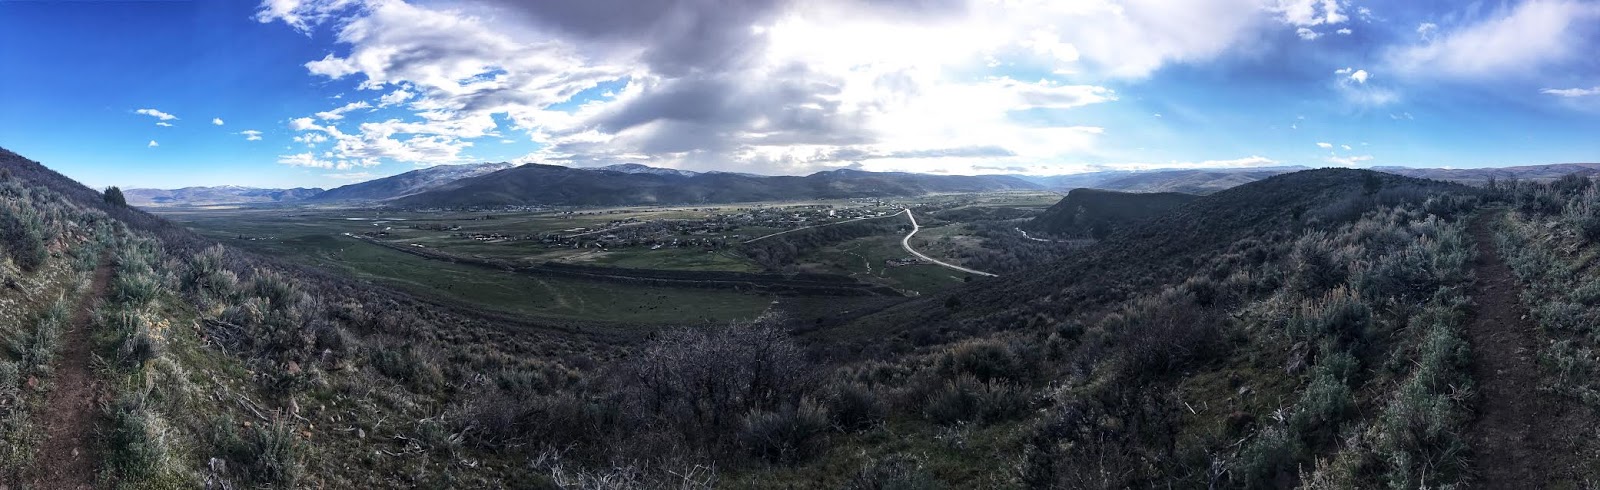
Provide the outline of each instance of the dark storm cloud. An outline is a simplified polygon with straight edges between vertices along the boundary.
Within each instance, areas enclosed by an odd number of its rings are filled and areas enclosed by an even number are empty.
[[[558,31],[590,45],[596,44],[626,50],[643,48],[642,58],[656,74],[671,77],[683,76],[696,72],[716,72],[741,65],[750,53],[757,51],[765,44],[763,35],[752,31],[751,26],[780,14],[794,2],[785,0],[480,0],[485,3],[524,15],[540,26]]]

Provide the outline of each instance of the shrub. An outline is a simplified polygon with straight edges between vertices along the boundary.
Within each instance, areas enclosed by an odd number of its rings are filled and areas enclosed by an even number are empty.
[[[1023,362],[1015,356],[1006,344],[995,340],[972,340],[961,343],[950,349],[939,360],[939,370],[947,377],[954,377],[964,374],[970,374],[985,382],[996,380],[1022,381],[1030,377]]]
[[[1297,240],[1290,255],[1290,285],[1303,295],[1314,296],[1345,281],[1347,271],[1333,241],[1320,231],[1305,235]]]
[[[840,428],[847,431],[858,431],[872,427],[882,422],[887,417],[887,406],[871,388],[858,383],[835,383],[830,389],[826,399],[827,411],[832,414],[834,423]]]
[[[1233,475],[1238,485],[1247,488],[1277,488],[1286,483],[1293,482],[1297,464],[1302,459],[1305,449],[1298,435],[1288,426],[1275,422],[1261,430],[1253,441],[1246,446],[1239,455]]]
[[[939,484],[925,467],[922,458],[911,455],[899,454],[892,454],[879,459],[870,460],[843,487],[848,490],[927,490],[941,488]]]
[[[0,209],[0,241],[16,265],[25,272],[31,272],[43,264],[49,256],[44,240],[43,225],[33,213],[15,212],[9,209]]]
[[[292,489],[298,480],[301,470],[300,456],[302,451],[293,426],[280,419],[267,424],[254,424],[241,432],[238,425],[231,416],[223,415],[212,423],[212,445],[218,450],[230,469],[252,487],[271,486]]]
[[[942,390],[936,391],[926,403],[923,413],[931,421],[944,425],[970,421],[983,421],[990,422],[1008,419],[1025,413],[1028,407],[1028,398],[1024,391],[1002,381],[984,383],[969,375],[963,375],[953,380],[947,381]]]
[[[785,407],[775,412],[755,411],[744,417],[744,427],[739,436],[740,443],[753,455],[771,463],[791,464],[809,459],[818,447],[817,441],[829,428],[829,418],[826,410],[809,399],[802,399],[798,405]]]
[[[138,482],[160,481],[169,471],[168,439],[170,435],[165,423],[151,410],[146,406],[146,394],[141,392],[123,395],[116,400],[108,410],[110,421],[106,436],[106,454],[104,464],[119,475],[124,482],[138,486]]]
[[[635,399],[637,408],[647,416],[674,415],[668,418],[676,422],[684,435],[695,438],[725,434],[736,428],[741,416],[753,410],[770,411],[795,403],[810,388],[812,368],[801,350],[786,333],[776,327],[776,319],[766,318],[747,324],[739,324],[721,329],[681,329],[665,333],[647,345],[625,369],[619,380]]]

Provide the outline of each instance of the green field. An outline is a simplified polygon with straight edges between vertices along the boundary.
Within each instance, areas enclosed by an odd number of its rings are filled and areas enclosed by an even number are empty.
[[[501,312],[549,319],[628,324],[695,324],[752,318],[766,309],[772,301],[770,297],[724,290],[651,287],[548,277],[537,277],[421,258],[342,236],[340,229],[352,228],[324,219],[278,218],[258,212],[228,212],[224,215],[207,213],[198,217],[191,215],[174,218],[228,245],[261,252],[315,267],[335,270],[420,295],[473,304]],[[242,234],[256,239],[237,239]]]
[[[703,220],[712,215],[822,205],[844,208],[863,205],[849,200],[794,203],[753,203],[704,207],[648,207],[499,212],[397,212],[368,209],[310,208],[162,209],[162,214],[223,243],[350,275],[441,300],[477,305],[499,312],[545,319],[627,324],[696,324],[754,317],[769,308],[775,297],[726,290],[653,287],[565,278],[529,276],[412,256],[346,236],[384,231],[377,239],[401,246],[416,245],[459,256],[472,256],[532,264],[550,261],[620,268],[756,272],[763,268],[733,247],[741,240],[786,230],[779,226],[750,225],[728,232],[730,247],[715,251],[694,247],[562,247],[525,239],[475,240],[471,234],[498,234],[519,237],[613,229],[608,223],[671,220]],[[909,256],[900,246],[901,231],[836,243],[802,256],[797,266],[802,271],[850,275],[864,281],[887,285],[912,295],[931,293],[962,283],[968,274],[934,265],[886,266],[885,261]],[[948,209],[994,206],[1043,208],[1058,199],[1049,193],[1004,193],[1000,194],[928,196],[885,204],[881,206],[940,205]],[[961,223],[936,223],[925,227],[912,243],[923,252],[956,263],[960,246],[976,246],[976,238],[962,235]],[[704,238],[706,234],[681,234],[682,239]]]

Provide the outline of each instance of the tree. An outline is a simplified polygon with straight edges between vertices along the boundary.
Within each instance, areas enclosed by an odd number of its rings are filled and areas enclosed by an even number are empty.
[[[107,203],[117,206],[126,206],[127,204],[124,196],[121,190],[115,186],[110,186],[105,189],[104,194],[104,198]]]

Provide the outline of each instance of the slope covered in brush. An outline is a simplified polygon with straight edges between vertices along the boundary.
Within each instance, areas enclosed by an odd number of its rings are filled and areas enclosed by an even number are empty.
[[[1081,188],[1070,191],[1066,197],[1026,224],[1024,229],[1071,238],[1104,238],[1117,228],[1134,224],[1170,211],[1197,198],[1193,195],[1177,193],[1131,193]]]

